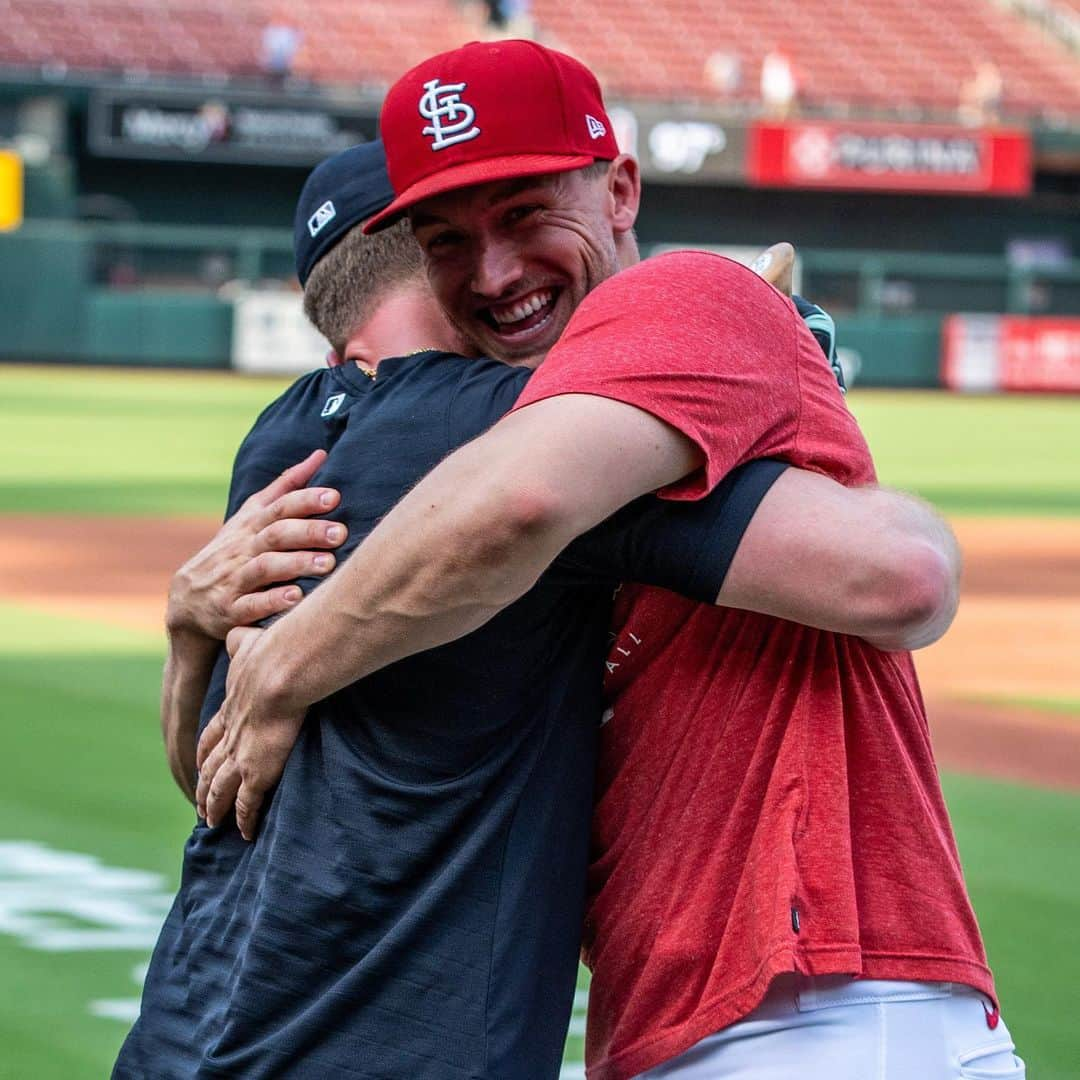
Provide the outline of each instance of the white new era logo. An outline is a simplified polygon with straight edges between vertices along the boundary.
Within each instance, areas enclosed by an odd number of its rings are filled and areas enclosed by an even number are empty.
[[[343,392],[331,396],[327,399],[320,415],[323,417],[328,417],[336,413],[340,408],[346,396]]]
[[[591,138],[596,139],[603,137],[607,134],[607,129],[601,121],[591,115],[586,114],[586,121]]]
[[[332,201],[328,200],[322,204],[308,220],[308,226],[311,237],[315,237],[321,230],[327,224],[336,216],[336,210]]]
[[[461,142],[473,139],[480,134],[480,128],[474,125],[475,110],[461,100],[461,92],[466,89],[466,83],[440,85],[438,78],[424,83],[425,93],[421,96],[418,107],[421,116],[432,122],[421,130],[424,135],[433,137],[431,149],[437,151]]]

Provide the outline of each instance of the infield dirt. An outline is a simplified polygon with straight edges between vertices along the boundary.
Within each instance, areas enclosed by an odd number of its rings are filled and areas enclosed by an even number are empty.
[[[965,557],[963,597],[956,623],[942,641],[916,656],[939,762],[947,768],[1063,789],[1080,790],[1080,710],[1028,708],[1022,702],[1055,701],[1080,702],[1080,521],[1065,519],[962,519],[954,522]],[[7,601],[63,616],[152,631],[161,630],[165,594],[171,572],[212,535],[217,523],[208,519],[74,518],[5,515],[0,520],[0,595]]]

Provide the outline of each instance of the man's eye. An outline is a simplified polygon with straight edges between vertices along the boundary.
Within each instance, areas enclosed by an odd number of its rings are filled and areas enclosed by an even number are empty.
[[[526,220],[538,212],[542,208],[538,205],[527,204],[515,207],[508,211],[506,217],[508,224],[516,224]]]
[[[437,233],[428,239],[424,245],[428,251],[434,251],[445,250],[455,244],[459,239],[459,235],[448,231]]]

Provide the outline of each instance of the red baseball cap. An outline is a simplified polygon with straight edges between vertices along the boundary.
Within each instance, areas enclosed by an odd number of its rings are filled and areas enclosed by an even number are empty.
[[[365,224],[364,233],[376,232],[400,218],[409,207],[426,198],[475,184],[577,169],[620,154],[595,76],[577,60],[531,41],[505,40],[488,43],[475,42],[433,57],[413,68],[392,86],[382,108],[380,126],[395,200]]]

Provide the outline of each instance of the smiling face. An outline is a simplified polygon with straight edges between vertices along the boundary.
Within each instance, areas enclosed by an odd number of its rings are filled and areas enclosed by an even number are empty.
[[[456,327],[486,354],[509,363],[536,367],[560,336],[579,303],[594,287],[637,258],[632,231],[640,188],[633,159],[622,158],[582,170],[476,185],[420,202],[411,212],[412,227],[425,257],[428,277],[436,297]]]

